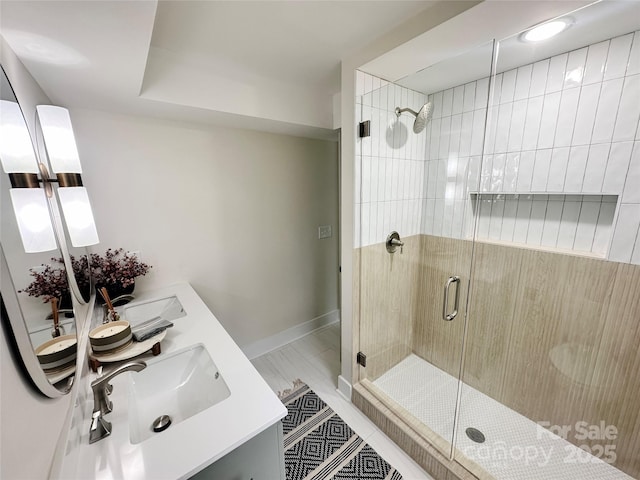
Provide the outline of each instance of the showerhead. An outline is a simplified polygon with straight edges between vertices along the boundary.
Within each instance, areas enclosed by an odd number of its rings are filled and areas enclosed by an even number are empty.
[[[409,108],[402,108],[397,107],[395,110],[397,117],[400,117],[401,113],[405,112],[409,112],[416,117],[414,122],[413,129],[414,133],[419,133],[423,131],[426,125],[431,118],[432,112],[432,102],[428,102],[422,106],[418,112],[416,112]]]

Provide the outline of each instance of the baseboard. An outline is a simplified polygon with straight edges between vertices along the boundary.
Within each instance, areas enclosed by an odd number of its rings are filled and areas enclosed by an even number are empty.
[[[340,395],[344,397],[347,401],[351,402],[352,394],[352,386],[342,375],[338,375],[338,386],[337,390]]]
[[[339,321],[340,317],[340,310],[335,310],[303,323],[290,328],[271,336],[241,347],[242,351],[250,360],[270,352],[302,337],[318,329]]]

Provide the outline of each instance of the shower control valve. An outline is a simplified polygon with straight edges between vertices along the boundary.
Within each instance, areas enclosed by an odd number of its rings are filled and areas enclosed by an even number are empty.
[[[386,247],[387,251],[391,254],[395,253],[398,247],[400,247],[400,252],[402,255],[403,251],[404,242],[401,241],[398,232],[394,231],[389,234],[386,240]]]

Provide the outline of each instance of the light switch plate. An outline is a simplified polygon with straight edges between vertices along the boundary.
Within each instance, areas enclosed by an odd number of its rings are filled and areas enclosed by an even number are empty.
[[[318,238],[321,239],[328,238],[332,236],[332,229],[330,225],[326,225],[324,226],[319,226],[318,229]]]

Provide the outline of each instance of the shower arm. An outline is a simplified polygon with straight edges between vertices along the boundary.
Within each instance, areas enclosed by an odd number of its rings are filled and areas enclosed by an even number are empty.
[[[396,116],[399,117],[400,117],[401,113],[405,112],[409,112],[411,113],[416,117],[418,116],[418,112],[415,111],[410,108],[402,108],[396,107],[395,112]]]

